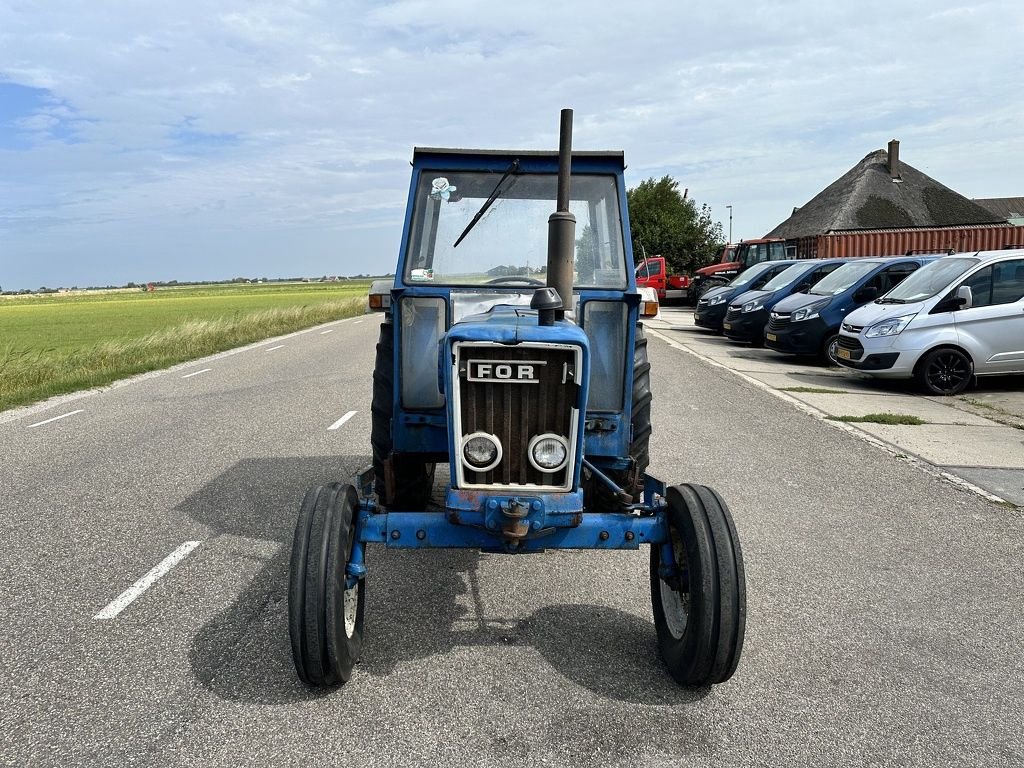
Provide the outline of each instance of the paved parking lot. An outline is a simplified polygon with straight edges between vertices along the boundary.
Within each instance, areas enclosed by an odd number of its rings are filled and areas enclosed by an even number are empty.
[[[885,413],[918,417],[924,425],[898,425],[862,422],[835,422],[837,427],[855,431],[897,456],[923,462],[953,482],[965,483],[992,499],[1024,507],[1024,377],[984,378],[979,386],[958,397],[929,397],[918,393],[912,383],[879,380],[813,361],[735,342],[694,325],[690,307],[663,307],[660,316],[647,325],[667,340],[704,359],[729,370],[793,403],[794,407],[828,420]]]

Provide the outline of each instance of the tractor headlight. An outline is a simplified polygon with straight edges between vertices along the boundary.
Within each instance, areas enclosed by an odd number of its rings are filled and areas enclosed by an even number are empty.
[[[552,473],[564,468],[568,458],[568,441],[563,437],[550,433],[533,437],[529,445],[528,453],[531,464],[538,470],[545,473]]]
[[[485,472],[491,470],[500,462],[502,455],[502,449],[499,440],[493,435],[482,432],[475,432],[465,437],[463,441],[462,453],[465,464],[473,470],[479,472]]]

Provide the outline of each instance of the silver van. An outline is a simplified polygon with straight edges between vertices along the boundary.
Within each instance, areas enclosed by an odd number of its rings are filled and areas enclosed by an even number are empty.
[[[878,377],[895,378],[916,378],[926,392],[942,395],[958,394],[968,387],[975,376],[1024,373],[1024,249],[949,255],[924,266],[879,299],[850,313],[840,328],[836,360],[841,365]]]

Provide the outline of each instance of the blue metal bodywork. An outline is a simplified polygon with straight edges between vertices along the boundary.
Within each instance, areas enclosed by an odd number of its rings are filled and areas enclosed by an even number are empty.
[[[587,411],[583,436],[586,456],[597,465],[623,469],[630,441],[632,374],[632,355],[640,298],[636,285],[628,217],[625,206],[624,162],[621,153],[574,153],[572,172],[614,175],[619,196],[626,265],[626,287],[624,291],[592,289],[577,290],[575,294],[578,304],[574,310],[580,327],[588,303],[602,301],[626,305],[627,311],[625,349],[608,365],[619,365],[623,379],[621,398],[617,406]],[[452,295],[467,288],[407,282],[405,278],[416,191],[423,173],[459,170],[485,170],[499,174],[507,168],[512,157],[520,159],[520,172],[553,174],[558,170],[557,154],[542,152],[476,152],[469,150],[455,154],[450,151],[419,149],[414,152],[413,169],[392,299],[396,321],[393,325],[395,355],[393,381],[401,381],[400,363],[404,344],[418,345],[418,339],[405,339],[400,318],[403,297],[441,298],[445,307],[445,329],[452,329]],[[395,387],[393,408],[392,445],[395,452],[428,454],[438,459],[450,452],[449,415],[445,406],[434,408],[408,408],[403,405],[400,387]],[[592,354],[599,355],[605,350],[598,345]],[[489,322],[507,322],[507,317],[501,314],[501,319]],[[545,340],[557,341],[549,334]],[[444,381],[439,370],[439,385]],[[494,288],[496,293],[508,288]]]
[[[379,543],[398,548],[474,548],[492,552],[536,552],[551,548],[638,549],[641,544],[661,545],[668,541],[663,484],[647,477],[643,503],[613,510],[584,510],[581,475],[583,459],[595,469],[628,469],[633,381],[633,354],[640,299],[636,286],[623,175],[624,165],[621,153],[574,154],[572,172],[612,175],[616,178],[625,262],[625,290],[577,288],[569,317],[541,327],[534,309],[501,304],[453,321],[453,296],[471,289],[405,280],[416,192],[422,174],[462,170],[505,172],[512,157],[519,159],[519,173],[558,173],[557,153],[459,152],[417,149],[415,155],[401,249],[392,295],[394,357],[393,380],[400,383],[404,347],[437,360],[437,381],[445,403],[435,408],[411,408],[403,405],[402,386],[394,386],[392,444],[394,452],[427,455],[431,461],[458,460],[453,410],[453,350],[459,342],[510,345],[528,343],[572,345],[582,351],[582,374],[575,407],[580,412],[569,492],[542,492],[525,485],[483,490],[457,488],[453,478],[440,511],[380,509],[363,486],[355,546],[347,571],[350,583],[365,575],[363,556],[366,543]],[[441,301],[445,328],[438,339],[403,323],[403,303],[410,299]],[[621,382],[621,390],[612,396],[606,387],[602,408],[588,408],[592,375]],[[598,317],[603,310],[602,322],[614,325],[587,327],[586,317]],[[489,286],[473,286],[473,294],[486,294]],[[494,294],[510,292],[507,286],[494,286]],[[668,546],[666,563],[672,568],[671,550]],[[436,342],[436,352],[424,347]]]

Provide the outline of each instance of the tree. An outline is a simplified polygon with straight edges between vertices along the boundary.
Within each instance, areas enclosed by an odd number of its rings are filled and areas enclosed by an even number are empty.
[[[710,207],[704,203],[698,208],[696,201],[680,194],[678,182],[667,175],[658,180],[650,178],[626,192],[634,254],[639,259],[644,254],[665,256],[671,272],[691,272],[711,262],[724,243],[722,223],[712,220]]]

